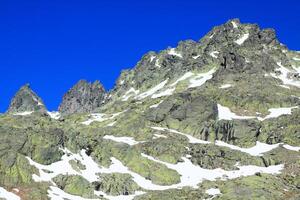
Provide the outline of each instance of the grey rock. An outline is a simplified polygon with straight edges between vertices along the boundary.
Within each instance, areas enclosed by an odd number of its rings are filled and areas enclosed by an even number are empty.
[[[46,110],[46,108],[42,100],[36,93],[32,91],[29,84],[25,84],[27,85],[22,86],[19,90],[15,95],[11,101],[10,105],[7,112],[9,113],[13,113],[29,111],[34,111],[45,112]]]
[[[273,72],[278,67],[276,64],[278,58],[284,61],[288,59],[283,50],[286,50],[286,47],[280,44],[273,29],[260,29],[257,24],[243,24],[237,19],[233,19],[220,26],[217,26],[199,41],[188,40],[179,42],[175,51],[182,56],[169,55],[170,48],[159,52],[152,52],[146,53],[133,69],[129,70],[123,71],[114,88],[110,93],[109,101],[116,99],[122,96],[131,88],[142,91],[147,90],[167,79],[175,79],[190,71],[197,71],[209,66],[218,66],[217,72],[215,73],[216,79],[220,80],[227,76],[235,76],[243,73],[250,74],[263,74]],[[249,34],[248,38],[241,44],[237,44],[237,40],[244,36],[245,34]],[[210,53],[214,51],[218,51],[218,57],[212,57]]]
[[[106,97],[106,93],[104,88],[100,82],[98,81],[93,82],[95,83],[90,83],[85,80],[81,80],[76,84],[64,95],[63,100],[59,107],[59,111],[63,114],[84,113],[88,113],[100,107],[104,102]]]

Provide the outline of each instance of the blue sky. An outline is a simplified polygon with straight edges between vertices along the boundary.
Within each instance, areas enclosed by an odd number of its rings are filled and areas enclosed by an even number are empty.
[[[239,18],[243,22],[257,23],[264,28],[271,27],[276,29],[279,40],[293,50],[300,50],[300,1],[296,0],[274,1],[255,0],[247,1],[235,0],[229,1],[213,0],[215,1],[187,0],[100,0],[94,1],[90,0],[41,0],[37,1],[29,0],[0,0],[0,67],[1,71],[0,84],[0,112],[4,112],[7,108],[11,99],[20,86],[26,83],[30,83],[33,89],[44,101],[49,110],[56,110],[65,92],[80,79],[86,79],[90,81],[100,80],[107,89],[111,89],[121,70],[133,67],[143,54],[151,50],[157,51],[176,45],[178,41],[188,39],[198,40],[210,30],[213,26],[221,24],[232,18]]]

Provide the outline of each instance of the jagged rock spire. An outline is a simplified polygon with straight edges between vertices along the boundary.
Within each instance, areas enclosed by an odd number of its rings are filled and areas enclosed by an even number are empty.
[[[25,84],[27,85],[22,86],[19,90],[15,95],[11,101],[10,105],[7,112],[10,113],[29,112],[37,111],[41,112],[45,112],[46,110],[45,106],[42,100],[36,93],[32,91],[29,84]]]
[[[105,89],[99,81],[95,81],[94,83],[87,82],[86,80],[81,80],[77,83],[64,95],[63,100],[59,107],[59,112],[63,114],[84,113],[90,112],[94,110],[102,105],[106,95]]]

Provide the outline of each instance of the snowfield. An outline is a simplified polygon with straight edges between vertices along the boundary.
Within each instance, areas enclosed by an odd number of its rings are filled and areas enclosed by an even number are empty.
[[[27,157],[30,164],[38,169],[40,175],[33,174],[33,180],[37,182],[45,181],[53,184],[48,191],[48,196],[53,200],[59,200],[65,198],[70,198],[76,200],[86,200],[84,198],[68,194],[57,188],[52,180],[56,176],[61,174],[66,175],[77,175],[81,176],[90,182],[99,181],[98,173],[119,173],[130,174],[135,182],[142,188],[149,190],[164,190],[177,188],[181,188],[187,186],[197,188],[199,183],[200,183],[204,180],[209,180],[213,181],[218,179],[225,180],[237,178],[243,176],[248,176],[253,175],[258,172],[273,174],[278,174],[283,169],[283,165],[276,165],[267,167],[249,166],[237,166],[238,170],[227,171],[219,168],[211,170],[202,168],[191,163],[191,161],[186,157],[182,157],[183,162],[175,164],[164,162],[142,153],[141,156],[150,160],[164,165],[170,169],[177,171],[181,176],[180,183],[172,185],[165,185],[165,186],[154,184],[151,181],[132,171],[122,164],[122,162],[111,156],[111,161],[112,163],[109,168],[99,166],[91,157],[87,155],[85,150],[81,150],[79,154],[74,154],[67,149],[63,149],[64,153],[60,161],[55,162],[50,165],[44,165],[34,162],[31,158]],[[86,167],[84,170],[74,170],[68,161],[74,160],[79,162]],[[124,196],[110,196],[100,191],[95,191],[95,194],[102,195],[111,200],[126,199]],[[126,196],[128,199],[132,199],[137,195],[144,194],[140,191],[137,191],[135,195]]]

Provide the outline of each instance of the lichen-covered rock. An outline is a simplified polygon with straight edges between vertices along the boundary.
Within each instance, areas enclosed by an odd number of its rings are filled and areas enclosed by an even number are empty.
[[[59,188],[70,194],[84,197],[85,198],[96,198],[96,196],[94,193],[94,189],[91,183],[90,183],[86,180],[80,176],[68,176],[60,175],[54,178],[54,182],[56,183]]]
[[[15,95],[11,101],[10,105],[7,112],[9,113],[13,113],[32,112],[37,111],[41,112],[45,112],[46,110],[45,106],[43,102],[39,96],[37,96],[37,94],[32,91],[29,84],[25,84],[27,85],[22,86],[19,90]]]
[[[131,176],[127,174],[114,173],[110,174],[99,174],[100,182],[95,182],[94,185],[96,190],[99,190],[111,195],[115,196],[120,195],[128,195],[136,193],[134,192],[140,189],[140,187],[133,181]]]

